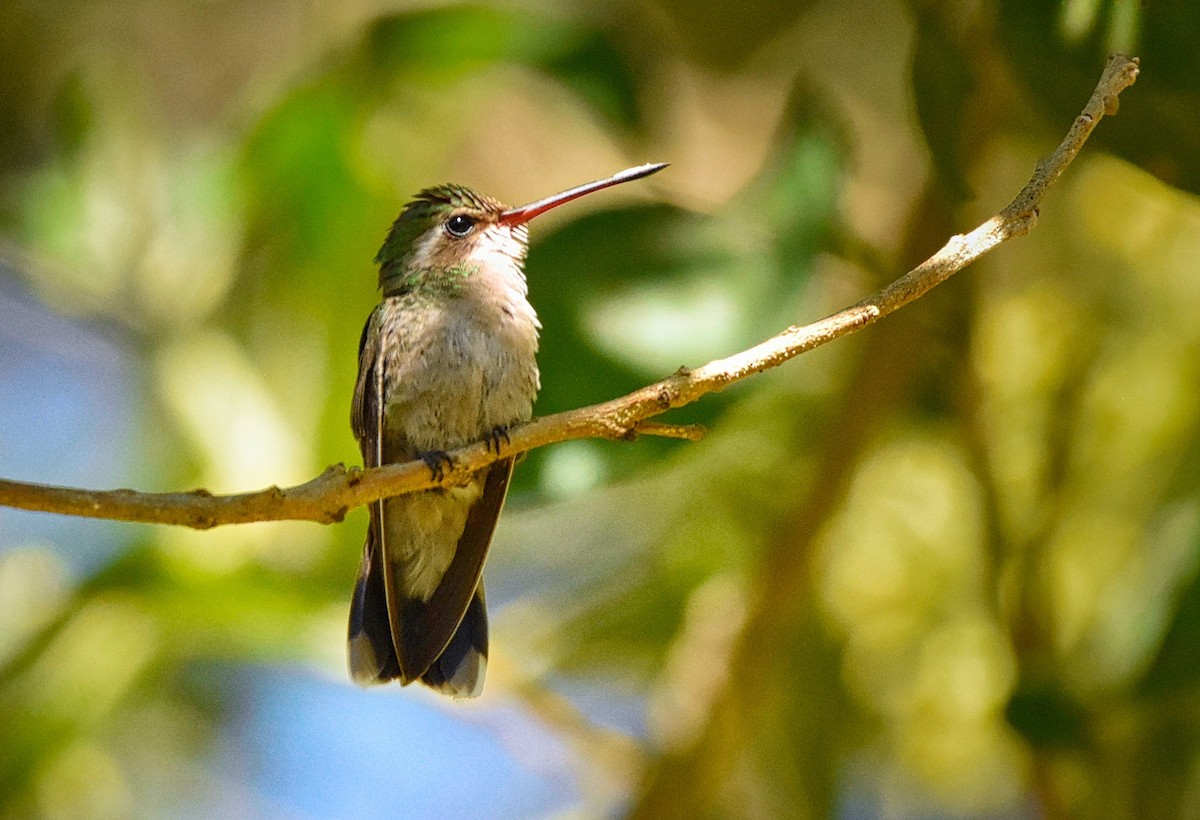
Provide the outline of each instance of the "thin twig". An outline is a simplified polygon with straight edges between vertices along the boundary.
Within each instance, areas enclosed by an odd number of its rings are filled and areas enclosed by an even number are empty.
[[[629,440],[635,440],[639,435],[644,435],[693,441],[694,442],[702,440],[707,433],[707,429],[702,424],[672,424],[659,422],[651,420],[645,420],[638,423],[625,434],[624,439]]]
[[[1008,239],[1026,234],[1035,226],[1042,197],[1073,160],[1102,117],[1116,112],[1118,95],[1136,81],[1139,59],[1117,54],[1110,57],[1094,94],[1057,149],[1037,163],[1034,174],[1009,205],[970,233],[953,237],[936,254],[879,292],[842,311],[806,326],[793,326],[747,350],[691,370],[683,368],[667,378],[607,402],[532,420],[509,431],[509,442],[496,454],[483,441],[451,452],[455,464],[436,482],[421,460],[364,470],[335,465],[307,483],[284,489],[277,487],[231,495],[214,495],[203,489],[184,493],[145,493],[126,489],[97,491],[0,480],[0,506],[113,520],[180,525],[203,529],[227,524],[300,519],[324,523],[340,522],[348,510],[383,498],[422,490],[433,486],[464,484],[473,472],[497,459],[566,440],[597,437],[622,440],[634,433],[693,437],[697,431],[686,426],[647,424],[647,420],[785,362],[798,355],[860,330],[915,300]]]

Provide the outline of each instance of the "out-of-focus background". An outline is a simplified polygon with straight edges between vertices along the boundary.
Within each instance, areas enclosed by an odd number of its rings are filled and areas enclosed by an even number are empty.
[[[1200,6],[1115,0],[611,2],[477,5],[279,0],[8,0],[0,10],[0,476],[100,488],[243,490],[307,480],[332,462],[359,463],[347,422],[360,328],[377,298],[372,257],[405,198],[426,185],[454,180],[515,204],[645,161],[671,161],[668,171],[555,211],[534,225],[528,280],[543,325],[541,415],[606,399],[852,303],[1003,206],[1061,137],[1088,97],[1111,49],[1142,55],[1143,74],[1043,206],[1040,226],[884,323],[668,417],[711,427],[703,443],[577,441],[537,451],[520,465],[486,572],[494,626],[489,681],[480,701],[457,705],[415,687],[357,690],[344,672],[345,618],[367,518],[359,509],[341,525],[266,524],[197,532],[0,511],[0,817],[523,817],[1166,818],[1200,814],[1200,142]]]

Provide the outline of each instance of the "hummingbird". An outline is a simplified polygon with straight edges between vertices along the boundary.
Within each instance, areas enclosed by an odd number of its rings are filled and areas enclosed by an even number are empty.
[[[537,362],[539,320],[528,300],[524,271],[529,221],[551,209],[591,193],[654,174],[667,164],[644,164],[513,209],[461,185],[447,184],[422,190],[401,210],[376,257],[382,300],[367,320],[360,340],[358,372],[350,420],[366,467],[422,459],[437,479],[452,462],[446,451],[483,439],[500,454],[511,426],[528,420],[541,382]],[[456,699],[480,695],[486,672],[488,631],[482,570],[515,463],[510,455],[476,472],[465,486],[439,487],[372,503],[366,543],[350,609],[347,652],[351,677],[362,685],[398,680],[403,686],[417,680]]]

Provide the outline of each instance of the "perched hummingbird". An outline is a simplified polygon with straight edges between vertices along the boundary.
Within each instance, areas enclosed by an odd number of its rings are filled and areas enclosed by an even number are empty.
[[[366,467],[421,458],[438,477],[450,461],[445,451],[485,438],[499,453],[509,426],[528,420],[540,382],[536,358],[540,323],[528,300],[524,271],[529,221],[552,208],[598,190],[653,174],[666,166],[649,163],[514,209],[460,186],[449,184],[422,190],[395,220],[376,258],[383,297],[363,328],[351,421]],[[466,486],[430,489],[373,503],[364,553],[352,600],[349,624],[349,665],[353,679],[360,684],[419,681],[456,698],[479,696],[485,676],[488,639],[482,568],[506,494],[515,459],[508,456],[477,472]]]

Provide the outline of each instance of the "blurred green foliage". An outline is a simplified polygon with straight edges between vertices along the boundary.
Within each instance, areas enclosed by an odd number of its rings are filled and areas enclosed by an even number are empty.
[[[1040,226],[884,324],[678,413],[712,428],[704,442],[571,443],[534,452],[519,468],[488,575],[510,598],[496,614],[488,698],[511,698],[571,740],[587,789],[580,816],[779,817],[1190,817],[1200,812],[1200,324],[1200,206],[1200,8],[1184,2],[778,2],[435,5],[139,2],[15,2],[0,12],[0,220],[6,264],[51,309],[95,323],[123,342],[141,372],[134,474],[112,474],[111,485],[227,491],[306,480],[332,461],[358,462],[347,419],[359,330],[376,299],[371,259],[397,209],[414,190],[449,179],[519,202],[644,161],[673,161],[667,173],[560,211],[536,226],[527,274],[542,324],[542,415],[614,397],[684,365],[698,365],[857,300],[1006,203],[1084,105],[1110,49],[1140,54],[1144,73],[1043,208]],[[79,580],[64,568],[65,545],[0,543],[0,816],[150,816],[169,811],[233,714],[213,666],[297,662],[341,677],[345,610],[366,519],[360,510],[341,526],[262,525],[200,533],[131,528],[126,551],[104,570]],[[624,738],[546,702],[563,681],[633,693],[645,703],[647,735]]]

